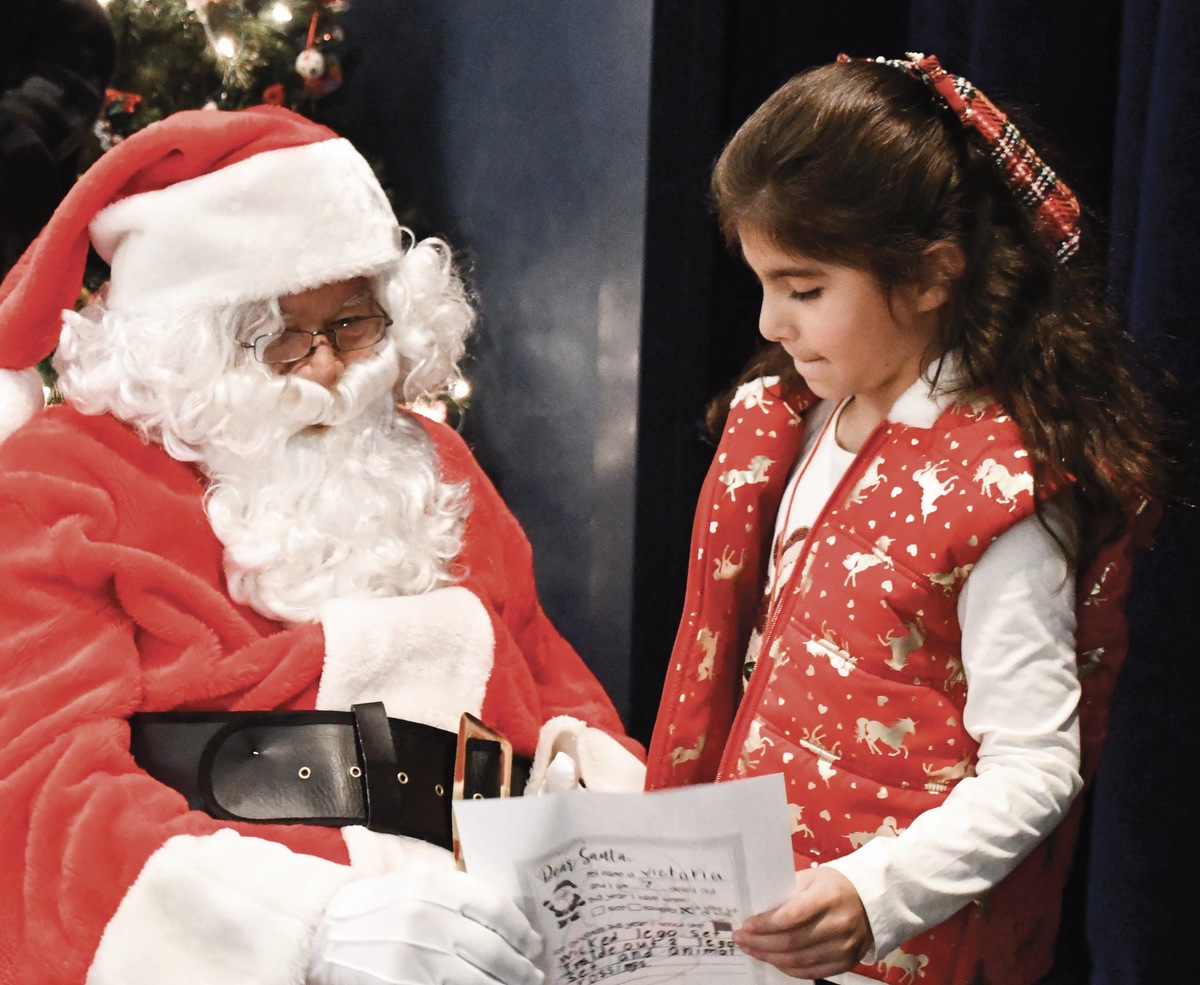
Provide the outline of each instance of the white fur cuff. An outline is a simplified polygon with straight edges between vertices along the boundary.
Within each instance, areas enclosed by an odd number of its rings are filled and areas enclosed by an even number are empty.
[[[341,833],[349,855],[351,866],[357,875],[376,876],[398,871],[418,862],[454,868],[456,864],[452,853],[443,848],[415,838],[378,832],[359,825],[341,827]]]
[[[322,607],[320,619],[324,630],[326,654],[316,706],[324,710],[348,710],[357,702],[383,701],[389,716],[412,720],[457,733],[462,712],[480,715],[494,659],[495,638],[489,614],[478,597],[463,587],[451,587],[416,596],[358,600],[333,600]]]
[[[644,789],[645,765],[609,734],[570,716],[558,716],[547,721],[541,728],[528,784],[524,795],[536,795],[547,791],[547,771],[552,760],[561,753],[568,755],[575,764],[577,784],[599,792],[635,792]]]
[[[44,392],[42,378],[35,367],[21,370],[8,370],[0,369],[0,442],[28,420],[44,406]]]
[[[319,858],[297,854],[278,844],[224,830],[205,837],[177,836],[167,841],[147,862],[106,929],[88,974],[87,985],[192,985],[197,982],[252,983],[256,985],[303,985],[312,938],[333,892],[355,875],[351,869]]]

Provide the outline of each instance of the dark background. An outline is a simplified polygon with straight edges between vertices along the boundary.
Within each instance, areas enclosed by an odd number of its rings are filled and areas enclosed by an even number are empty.
[[[719,241],[706,201],[707,174],[725,139],[778,84],[799,70],[837,56],[932,52],[999,102],[1017,105],[1038,147],[1092,210],[1110,255],[1110,301],[1125,316],[1150,380],[1165,366],[1179,382],[1162,396],[1186,423],[1198,419],[1194,280],[1200,268],[1200,182],[1194,162],[1200,147],[1200,5],[1193,0],[884,0],[823,4],[782,0],[509,0],[356,0],[345,22],[360,59],[341,96],[352,115],[347,134],[382,161],[399,203],[412,202],[417,230],[445,235],[458,248],[478,294],[482,319],[470,375],[477,388],[465,433],[533,541],[545,606],[611,691],[633,734],[648,740],[681,605],[693,505],[712,452],[700,433],[704,404],[728,384],[755,345],[757,290]],[[1140,560],[1131,604],[1132,646],[1113,702],[1110,740],[1096,777],[1053,982],[1103,985],[1191,981],[1197,882],[1192,846],[1196,815],[1190,782],[1197,759],[1195,623],[1200,523],[1189,504],[1167,510],[1155,550]],[[1184,452],[1189,500],[1198,498],[1197,457],[1190,443]]]

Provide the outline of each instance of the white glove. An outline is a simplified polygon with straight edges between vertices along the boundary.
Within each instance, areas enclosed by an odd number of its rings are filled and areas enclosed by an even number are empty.
[[[396,873],[358,879],[346,884],[334,895],[317,929],[309,964],[307,985],[497,985],[541,985],[544,976],[532,963],[543,943],[519,908],[496,887],[452,868],[417,862]]]
[[[542,793],[549,794],[575,789],[581,787],[578,766],[574,759],[567,753],[563,751],[558,751],[547,766]]]
[[[645,765],[611,735],[572,716],[560,715],[550,719],[541,726],[534,757],[524,795],[533,796],[584,787],[596,792],[627,792],[642,791],[645,779]]]

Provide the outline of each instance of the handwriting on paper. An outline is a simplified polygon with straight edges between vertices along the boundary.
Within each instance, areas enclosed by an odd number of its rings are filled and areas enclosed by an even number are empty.
[[[787,980],[780,972],[743,954],[732,944],[732,931],[750,915],[771,908],[787,898],[793,885],[790,833],[782,777],[768,776],[645,794],[573,792],[537,797],[456,802],[454,809],[467,869],[499,886],[517,901],[546,944],[540,963],[550,985],[734,985],[741,983],[760,985]]]
[[[573,985],[589,985],[619,976],[621,982],[640,983],[681,980],[684,974],[727,981],[732,970],[742,973],[747,962],[731,941],[732,929],[745,916],[740,912],[746,896],[745,862],[740,856],[738,839],[733,836],[680,845],[677,839],[628,838],[606,843],[574,841],[524,863],[523,896],[550,915],[545,936],[548,962],[553,962],[553,979]]]

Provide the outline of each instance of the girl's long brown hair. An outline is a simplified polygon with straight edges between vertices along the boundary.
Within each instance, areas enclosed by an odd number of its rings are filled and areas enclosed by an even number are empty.
[[[964,373],[961,390],[983,390],[996,398],[1022,429],[1038,490],[1057,490],[1077,525],[1077,543],[1063,548],[1080,567],[1129,526],[1130,512],[1142,498],[1156,498],[1166,486],[1166,468],[1160,448],[1163,423],[1129,370],[1125,337],[1105,304],[1102,279],[1086,245],[1065,267],[1035,237],[1030,218],[1003,184],[994,165],[928,87],[895,68],[864,60],[824,65],[796,76],[772,95],[733,136],[716,165],[711,187],[722,230],[733,245],[742,227],[753,227],[781,248],[820,261],[870,270],[888,287],[929,277],[927,252],[934,243],[951,242],[960,246],[967,260],[931,355],[957,351]],[[775,344],[758,353],[740,380],[767,374],[796,379],[794,364]]]

